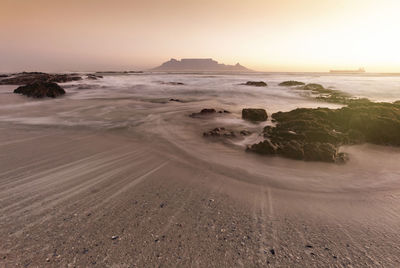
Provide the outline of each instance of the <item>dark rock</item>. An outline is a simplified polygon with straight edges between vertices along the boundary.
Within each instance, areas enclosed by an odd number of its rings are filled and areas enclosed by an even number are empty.
[[[180,99],[176,99],[172,98],[168,101],[175,102],[182,102]]]
[[[246,108],[242,110],[242,118],[246,120],[253,121],[266,121],[268,117],[266,111],[263,109]]]
[[[39,98],[48,97],[54,98],[59,96],[65,94],[65,93],[64,89],[59,86],[58,84],[50,82],[33,82],[35,83],[28,84],[24,86],[21,86],[14,90],[14,93],[21,94],[25,95],[29,97]]]
[[[272,144],[268,139],[266,140],[265,140],[256,144],[253,144],[251,147],[247,148],[251,151],[257,152],[257,153],[261,154],[272,155],[276,154],[277,146],[277,145]]]
[[[232,112],[225,110],[221,110],[217,112],[220,113],[228,113],[228,114]]]
[[[279,86],[300,86],[305,85],[305,83],[297,81],[291,80],[290,81],[286,81],[279,83]]]
[[[4,78],[9,76],[5,74],[0,74],[0,78]]]
[[[270,249],[270,253],[273,255],[275,255],[275,250],[274,249]]]
[[[211,109],[209,108],[205,108],[207,109],[202,109],[200,112],[200,114],[211,114],[216,113],[216,110],[212,108]]]
[[[262,87],[266,87],[267,85],[268,84],[262,81],[248,81],[245,83],[241,85],[251,86]]]

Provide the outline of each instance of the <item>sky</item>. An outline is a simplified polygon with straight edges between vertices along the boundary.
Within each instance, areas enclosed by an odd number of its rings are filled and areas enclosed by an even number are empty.
[[[139,70],[155,67],[172,58],[213,58],[221,63],[232,64],[239,62],[246,67],[260,71],[328,71],[332,69],[356,69],[362,67],[371,72],[400,72],[400,1],[396,0],[203,0],[62,0],[0,0],[0,72],[23,71],[86,71],[109,70]]]

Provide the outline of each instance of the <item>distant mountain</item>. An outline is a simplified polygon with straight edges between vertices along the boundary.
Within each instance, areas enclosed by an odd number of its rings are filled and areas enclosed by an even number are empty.
[[[221,64],[214,60],[210,58],[200,59],[193,58],[191,59],[182,59],[180,60],[172,59],[155,68],[152,69],[152,71],[210,71],[233,72],[250,72],[253,71],[243,66],[238,63],[235,65],[229,65]]]

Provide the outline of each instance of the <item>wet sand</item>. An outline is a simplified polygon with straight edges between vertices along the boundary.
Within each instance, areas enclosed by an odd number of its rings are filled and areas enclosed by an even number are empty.
[[[202,137],[202,132],[220,126],[260,131],[263,126],[249,124],[240,119],[241,100],[248,105],[267,107],[268,112],[300,106],[321,106],[284,91],[281,97],[267,96],[262,100],[255,98],[260,89],[245,89],[249,94],[239,92],[230,99],[228,95],[216,96],[183,87],[179,90],[136,93],[134,88],[104,89],[95,83],[94,89],[76,90],[77,85],[66,85],[67,95],[60,99],[37,101],[8,93],[12,87],[0,87],[0,267],[400,267],[400,191],[399,148],[366,145],[343,148],[350,156],[350,161],[344,165],[296,161],[275,157],[264,157],[244,152],[245,141],[223,142]],[[187,116],[205,107],[230,110],[233,114],[195,119]],[[164,102],[170,97],[185,99],[186,103]]]
[[[397,267],[400,263],[399,201],[400,195],[398,190],[334,192],[296,191],[272,186],[267,180],[262,181],[239,169],[233,175],[218,164],[188,158],[174,150],[167,151],[162,145],[144,143],[137,139],[122,136],[117,133],[49,129],[1,124],[1,149],[0,189],[1,211],[0,232],[2,239],[0,254],[2,267],[85,267],[93,265],[100,267],[185,267],[189,266],[208,267],[256,266],[285,267]]]

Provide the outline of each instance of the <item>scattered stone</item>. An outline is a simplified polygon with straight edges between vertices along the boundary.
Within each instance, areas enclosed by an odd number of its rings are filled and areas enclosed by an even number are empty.
[[[313,248],[313,246],[308,244],[304,247],[309,248]]]
[[[220,113],[226,113],[230,114],[232,112],[225,110],[221,110],[217,112]]]
[[[46,258],[46,262],[50,262],[50,258]]]
[[[119,238],[119,236],[115,235],[110,238],[113,240],[115,240]]]
[[[58,84],[51,82],[33,82],[35,83],[28,84],[24,86],[21,86],[14,90],[14,93],[25,95],[29,97],[40,98],[49,97],[54,98],[62,95],[66,93],[65,92],[64,89],[59,86]]]
[[[290,81],[286,81],[279,83],[279,86],[300,86],[305,85],[305,83],[297,81],[291,80]]]
[[[246,120],[253,121],[266,121],[268,117],[266,112],[264,109],[246,108],[242,110],[242,118]]]
[[[273,255],[275,255],[275,250],[274,249],[270,249],[270,253]]]
[[[208,137],[210,136],[215,137],[223,137],[232,138],[236,137],[236,135],[234,131],[232,131],[228,130],[223,127],[217,127],[219,128],[215,128],[207,132],[205,132],[204,131],[203,136]]]
[[[263,81],[248,81],[245,83],[241,85],[251,86],[262,87],[266,87],[267,85],[268,84]]]
[[[163,208],[168,204],[164,202],[160,204],[160,208]]]

